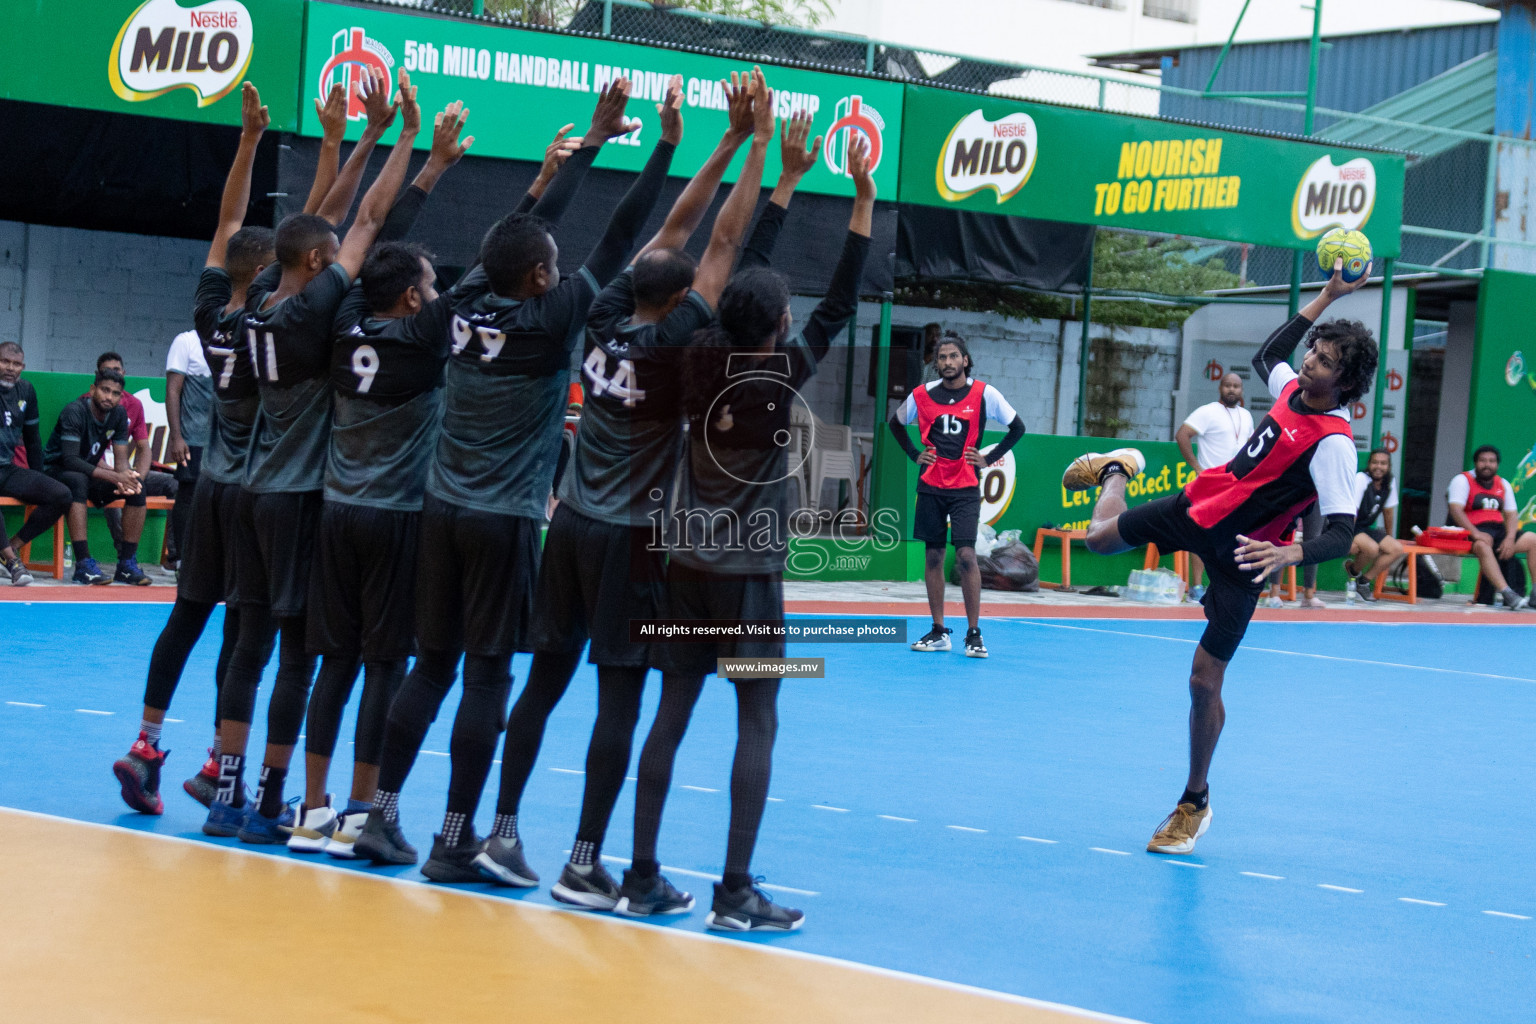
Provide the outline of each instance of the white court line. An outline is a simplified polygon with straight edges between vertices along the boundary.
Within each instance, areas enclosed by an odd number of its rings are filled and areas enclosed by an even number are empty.
[[[1438,907],[1445,907],[1445,903],[1405,897],[1400,897],[1397,901],[1414,904]]]
[[[1247,871],[1241,871],[1240,874],[1250,877],[1268,880],[1284,880],[1284,876]]]
[[[914,823],[918,820],[909,818],[883,814],[881,814],[876,816],[886,820],[901,822]]]
[[[1320,884],[1316,887],[1328,890],[1354,894],[1362,894],[1363,890],[1351,888],[1328,884]]]
[[[769,802],[784,802],[783,798],[778,798],[770,796],[765,798]]]
[[[1017,1005],[1063,1013],[1108,1024],[1146,1024],[1144,1022],[1078,1007],[968,985],[767,943],[751,943],[749,948],[758,953],[829,964],[870,974]],[[378,884],[429,887],[436,893],[449,898],[456,896],[513,905],[536,912],[578,914],[584,919],[614,927],[655,928],[655,924],[609,915],[593,915],[588,911],[577,911],[470,889],[444,888],[398,876],[373,874],[338,861],[335,865],[309,859],[285,858],[282,863],[300,865],[311,870],[345,872],[350,876]],[[188,837],[167,835],[7,807],[4,812],[91,828],[127,832],[153,840],[193,845],[203,849],[215,849],[230,855],[246,857],[272,857],[271,853],[218,844]],[[683,940],[716,943],[741,943],[735,939],[716,934],[668,927],[667,934]]]
[[[1530,916],[1516,914],[1490,910],[1486,910],[1481,913],[1490,916],[1521,920],[1532,920]]]
[[[813,808],[828,811],[840,813],[848,813],[850,809],[827,805],[813,804]]]
[[[1017,837],[1018,839],[1035,843],[1056,845],[1058,841],[1022,835]]]
[[[1368,665],[1467,676],[1505,681],[1536,683],[1536,678],[1521,677],[1469,671],[1337,656],[1298,651],[1254,647],[1244,644],[1241,650]],[[1167,641],[1191,645],[1198,644],[1198,640],[1185,638],[1068,625],[1025,619],[1017,621],[1041,627],[1090,632]]]
[[[75,709],[77,713],[105,716],[113,716],[115,713],[111,711],[107,711],[88,709]]]
[[[551,767],[549,770],[553,772],[565,774],[578,775],[585,775],[584,771],[555,767]]]
[[[426,755],[447,757],[451,755],[447,752],[443,752],[423,749],[418,752]]]
[[[1207,866],[1202,863],[1199,863],[1176,859],[1169,859],[1165,862],[1171,865],[1189,868],[1203,869]]]
[[[688,785],[682,785],[680,788],[691,791],[707,793],[716,793],[720,792],[720,789]]]
[[[947,825],[946,828],[953,830],[974,833],[986,833],[987,829],[982,829],[957,825]]]
[[[168,724],[184,724],[184,720],[172,718],[165,718],[163,721]]]
[[[1090,847],[1091,850],[1103,853],[1124,856],[1130,856],[1130,852],[1098,847]]]
[[[19,701],[6,701],[7,705],[24,707],[41,708],[46,706],[42,704]]]

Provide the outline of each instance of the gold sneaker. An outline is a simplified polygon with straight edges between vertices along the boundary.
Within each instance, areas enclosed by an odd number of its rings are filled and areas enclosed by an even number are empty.
[[[1209,805],[1198,811],[1192,803],[1180,803],[1158,828],[1147,848],[1148,852],[1168,854],[1183,854],[1192,852],[1198,838],[1206,832],[1211,820],[1211,810]]]
[[[1107,453],[1090,453],[1080,456],[1069,465],[1062,478],[1062,486],[1069,491],[1087,490],[1099,485],[1102,472],[1110,464],[1119,463],[1125,470],[1128,477],[1133,478],[1145,469],[1145,458],[1137,449],[1127,447],[1113,450]]]

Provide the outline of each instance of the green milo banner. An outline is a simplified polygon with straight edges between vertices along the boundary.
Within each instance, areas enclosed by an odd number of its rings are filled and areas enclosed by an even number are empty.
[[[240,121],[239,85],[247,79],[258,84],[276,130],[296,128],[298,61],[304,7],[294,0],[214,0],[201,4],[182,4],[174,0],[25,0],[4,5],[4,20],[9,60],[0,65],[0,98],[183,120],[238,125]]]
[[[322,134],[310,97],[322,97],[336,81],[353,92],[350,136],[359,134],[365,117],[354,87],[365,67],[386,73],[392,86],[403,68],[417,87],[425,116],[457,99],[472,111],[466,132],[475,137],[473,155],[540,161],[556,128],[571,122],[579,134],[589,122],[598,93],[610,81],[623,75],[633,82],[628,114],[642,123],[636,131],[605,146],[598,166],[627,170],[640,170],[660,132],[655,108],[673,75],[683,76],[685,134],[672,167],[674,175],[692,175],[713,150],[727,123],[726,100],[718,82],[732,71],[750,71],[751,63],[585,37],[569,36],[335,4],[310,3],[305,44],[300,129],[306,136]],[[885,198],[896,198],[903,87],[898,84],[769,66],[765,70],[781,117],[802,109],[814,113],[814,131],[827,137],[822,159],[800,186],[804,191],[852,196],[854,186],[845,169],[848,139],[855,130],[869,138],[876,161],[875,179]],[[777,142],[771,149],[764,182],[777,179]],[[416,144],[427,147],[431,139],[425,131]]]
[[[1501,473],[1515,488],[1521,528],[1536,529],[1536,340],[1529,328],[1530,312],[1536,302],[1536,275],[1490,269],[1485,271],[1478,298],[1474,359],[1468,414],[1465,467],[1471,468],[1471,452],[1481,444],[1493,444],[1502,451]],[[1445,481],[1435,481],[1435,486],[1445,487]]]
[[[1310,248],[1321,234],[1335,227],[1365,230],[1378,257],[1399,255],[1405,158],[1178,124],[1153,119],[1030,103],[910,86],[905,101],[900,201],[1075,223],[1120,227],[1295,248]]]

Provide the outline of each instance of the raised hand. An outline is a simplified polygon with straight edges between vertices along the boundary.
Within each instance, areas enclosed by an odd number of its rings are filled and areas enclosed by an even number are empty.
[[[675,145],[680,142],[683,134],[683,121],[681,113],[683,80],[681,75],[675,75],[669,82],[664,102],[655,105],[660,116],[662,140]]]
[[[469,114],[460,101],[455,101],[435,116],[433,137],[429,160],[437,163],[445,168],[456,164],[474,142],[472,135],[460,142],[459,136]]]
[[[544,159],[540,170],[539,177],[547,180],[552,178],[569,157],[573,153],[582,145],[583,140],[582,136],[566,137],[575,124],[567,124],[560,129],[546,148]]]
[[[360,92],[367,118],[367,130],[376,137],[380,136],[391,126],[400,107],[399,100],[392,102],[386,87],[386,80],[383,74],[372,69],[364,69]],[[401,71],[402,86],[407,79],[406,73]]]
[[[419,133],[421,125],[421,116],[420,107],[417,101],[417,87],[411,84],[408,72],[402,69],[398,77],[398,89],[395,100],[394,106],[402,111],[402,133],[414,136]]]
[[[876,187],[872,177],[869,139],[861,133],[855,132],[850,134],[847,154],[848,175],[855,181],[856,196],[861,199],[873,200],[876,195]]]
[[[807,152],[806,141],[811,132],[812,116],[808,111],[794,111],[784,124],[781,134],[781,157],[782,171],[781,180],[788,178],[797,182],[815,166],[820,154],[823,136],[816,136]]]
[[[753,129],[754,139],[765,143],[771,139],[776,128],[776,119],[774,111],[773,90],[768,87],[760,68],[754,68],[752,75],[753,107]]]
[[[626,134],[634,130],[635,126],[625,115],[625,108],[630,94],[630,80],[621,77],[613,80],[602,92],[594,111],[590,129],[584,137],[584,144],[601,143],[611,138]]]
[[[1352,293],[1365,285],[1369,280],[1372,264],[1368,264],[1363,274],[1355,282],[1344,282],[1343,277],[1344,259],[1336,258],[1332,275],[1322,290],[1322,295],[1330,302]]]
[[[348,101],[346,88],[339,83],[333,83],[324,102],[317,98],[314,101],[317,116],[322,126],[324,136],[329,139],[339,140],[343,137],[347,124],[347,111]]]
[[[242,87],[241,106],[242,132],[249,136],[260,136],[270,124],[270,115],[267,107],[262,105],[257,88],[247,80]]]
[[[752,77],[750,73],[742,74],[732,71],[729,82],[721,80],[728,102],[729,134],[735,136],[739,141],[744,141],[752,135],[754,130]]]

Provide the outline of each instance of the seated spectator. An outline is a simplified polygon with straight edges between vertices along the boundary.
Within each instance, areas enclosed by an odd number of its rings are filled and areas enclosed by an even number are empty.
[[[128,419],[130,439],[129,462],[127,466],[118,466],[112,453],[104,453],[103,459],[111,469],[131,468],[141,484],[143,496],[175,498],[178,492],[178,482],[174,475],[152,469],[152,453],[143,405],[137,398],[127,392],[125,383],[121,398],[121,406]],[[108,508],[104,512],[114,543],[120,546],[124,540],[122,509]],[[126,380],[122,357],[115,352],[107,351],[98,356],[97,370],[113,370]],[[175,563],[179,557],[173,531],[170,544],[166,546],[166,562]]]
[[[1253,432],[1254,427],[1251,413],[1243,405],[1243,380],[1238,374],[1229,372],[1221,377],[1218,387],[1218,399],[1194,409],[1176,432],[1175,439],[1186,462],[1198,471],[1224,466],[1234,457]],[[1190,553],[1191,599],[1198,601],[1203,595],[1204,568],[1200,558]],[[1271,599],[1278,603],[1278,590]]]
[[[1345,568],[1355,577],[1358,596],[1367,601],[1374,600],[1374,582],[1376,577],[1405,553],[1402,545],[1395,538],[1395,513],[1399,503],[1398,487],[1391,471],[1390,455],[1383,447],[1371,451],[1366,472],[1357,472],[1355,480],[1357,507],[1355,534]],[[1379,517],[1384,521],[1384,530],[1374,525]]]
[[[166,405],[168,436],[165,451],[166,462],[175,464],[174,476],[177,487],[169,524],[172,536],[166,546],[162,568],[171,571],[178,567],[180,552],[184,549],[187,526],[191,517],[194,491],[199,477],[202,452],[208,441],[213,397],[213,380],[196,331],[189,330],[176,336],[169,350],[166,367]]]
[[[1323,521],[1317,503],[1313,502],[1295,522],[1293,541],[1298,544],[1321,535],[1323,531]],[[1313,564],[1302,567],[1302,595],[1297,607],[1317,609],[1325,608],[1326,604],[1316,596],[1317,565]],[[1270,575],[1270,590],[1263,606],[1271,608],[1280,608],[1284,606],[1281,594],[1284,569],[1277,569]]]
[[[1479,560],[1483,574],[1508,609],[1525,607],[1529,600],[1509,585],[1508,576],[1519,568],[1515,562],[1517,554],[1525,553],[1529,562],[1531,552],[1536,551],[1536,535],[1518,530],[1517,513],[1512,484],[1497,475],[1502,455],[1494,445],[1482,445],[1473,453],[1474,470],[1454,476],[1447,489],[1449,525],[1458,526],[1469,531],[1473,541],[1473,553]]]
[[[116,370],[99,370],[88,396],[73,401],[61,411],[44,452],[45,473],[69,489],[68,524],[76,564],[73,578],[76,583],[100,585],[115,581],[142,586],[151,583],[136,563],[137,546],[145,519],[145,499],[137,475],[130,468],[115,470],[101,464],[108,448],[114,451],[116,464],[127,468],[130,437],[127,416],[120,404],[124,379]],[[88,539],[88,503],[103,506],[122,498],[128,504],[123,520],[124,539],[118,543],[118,561],[114,577],[106,576],[91,556]]]
[[[35,507],[15,536],[14,546],[6,535],[4,520],[0,517],[0,565],[13,586],[26,586],[34,580],[18,558],[18,550],[50,528],[69,509],[70,497],[68,490],[42,473],[43,449],[40,435],[37,396],[32,384],[20,378],[26,363],[21,346],[13,342],[0,343],[0,495]]]

